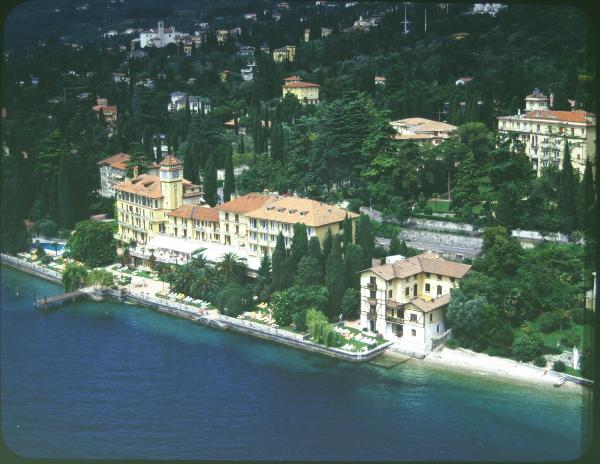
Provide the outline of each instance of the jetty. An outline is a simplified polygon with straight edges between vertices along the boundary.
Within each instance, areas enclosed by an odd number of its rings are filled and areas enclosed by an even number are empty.
[[[34,300],[34,306],[42,309],[46,309],[60,306],[68,302],[73,302],[82,297],[89,297],[96,301],[100,301],[102,300],[101,296],[97,295],[95,289],[91,287],[87,287],[71,292],[50,296],[43,296]]]

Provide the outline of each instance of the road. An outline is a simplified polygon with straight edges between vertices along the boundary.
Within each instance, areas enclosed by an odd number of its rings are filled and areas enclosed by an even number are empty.
[[[452,246],[435,243],[415,241],[405,240],[405,242],[409,247],[425,251],[428,250],[446,254],[459,255],[470,258],[475,257],[482,249],[473,247],[469,248]],[[381,246],[388,247],[391,240],[379,237],[376,237],[375,241],[376,245]]]

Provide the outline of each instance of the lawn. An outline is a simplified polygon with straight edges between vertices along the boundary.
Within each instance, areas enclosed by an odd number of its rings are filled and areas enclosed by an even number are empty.
[[[447,213],[449,212],[450,202],[447,200],[431,199],[427,201],[427,207],[430,207],[433,213]]]
[[[559,330],[545,334],[539,331],[539,326],[537,321],[528,324],[535,328],[535,331],[541,335],[544,340],[544,344],[548,346],[555,347],[559,344],[561,349],[566,350],[572,349],[572,346],[565,346],[560,342],[563,336],[564,336],[569,332],[573,330],[579,335],[580,341],[577,347],[580,352],[582,351],[584,342],[589,334],[590,327],[587,328],[587,332],[585,326],[573,323],[569,329],[563,330]]]

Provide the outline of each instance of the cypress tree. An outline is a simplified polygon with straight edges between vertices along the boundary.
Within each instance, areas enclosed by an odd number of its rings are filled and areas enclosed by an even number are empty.
[[[203,183],[204,197],[205,200],[211,207],[216,205],[217,201],[217,172],[215,164],[213,152],[209,156],[204,169]]]
[[[589,160],[586,160],[585,168],[582,181],[579,188],[579,197],[577,202],[579,209],[579,228],[584,231],[589,235],[592,229],[593,215],[593,206],[595,202],[594,182],[593,177],[591,164]]]
[[[282,162],[284,159],[285,141],[285,137],[282,123],[276,123],[271,130],[271,157],[274,161],[278,161]]]
[[[290,255],[288,261],[289,268],[288,272],[293,276],[295,275],[300,259],[308,254],[308,240],[306,226],[300,223],[296,223],[293,227],[293,235],[290,248]]]
[[[352,221],[348,216],[347,213],[343,222],[343,246],[344,254],[347,249],[349,244],[353,243],[352,236]]]
[[[345,289],[345,283],[344,268],[342,260],[340,241],[340,238],[337,234],[332,241],[331,250],[327,258],[325,280],[329,293],[328,317],[332,318],[339,315],[340,305]]]
[[[22,251],[27,247],[28,241],[28,235],[23,221],[20,217],[15,205],[17,202],[16,194],[17,190],[15,169],[11,166],[10,167],[2,166],[4,178],[2,184],[0,210],[0,214],[2,218],[0,222],[0,248],[3,252],[16,253]]]
[[[360,246],[350,243],[347,248],[344,257],[344,265],[345,287],[349,287],[358,289],[360,285],[360,276],[359,272],[365,268],[364,264],[365,260],[364,254]]]
[[[565,148],[562,167],[559,180],[559,192],[558,203],[561,225],[561,230],[565,233],[569,234],[573,231],[577,224],[574,208],[577,198],[577,178],[572,166],[569,146],[568,141],[565,141]]]
[[[272,256],[272,268],[271,289],[273,292],[283,290],[287,287],[287,283],[288,279],[286,275],[287,269],[286,270],[287,260],[287,251],[285,247],[285,240],[282,233],[280,232],[277,238],[276,246]]]
[[[57,223],[59,222],[58,192],[57,181],[57,177],[52,177],[48,198],[48,214],[50,219]]]
[[[373,256],[375,244],[374,241],[375,236],[370,219],[367,215],[361,215],[358,221],[356,237],[356,243],[361,246],[365,256],[365,264],[369,264]]]
[[[320,275],[324,275],[325,267],[325,263],[323,254],[321,248],[320,242],[317,236],[312,236],[308,243],[308,255],[316,260],[319,266]]]
[[[326,233],[323,243],[323,259],[326,263],[327,257],[328,257],[331,250],[333,238],[333,234],[332,233],[331,228],[329,228]]]
[[[389,253],[389,255],[397,255],[402,254],[400,250],[401,250],[401,245],[399,240],[396,234],[395,233],[390,242]]]
[[[271,276],[271,259],[266,251],[260,261],[260,266],[257,272],[256,285],[256,293],[260,300],[263,301],[269,300],[270,295],[272,274]]]
[[[226,152],[225,163],[225,175],[223,191],[224,202],[231,201],[231,194],[235,192],[235,182],[233,164],[231,149]]]
[[[74,215],[73,192],[71,175],[69,167],[69,161],[66,154],[62,153],[60,158],[59,165],[57,190],[58,190],[58,213],[59,224],[61,228],[69,229],[73,226],[74,220]]]

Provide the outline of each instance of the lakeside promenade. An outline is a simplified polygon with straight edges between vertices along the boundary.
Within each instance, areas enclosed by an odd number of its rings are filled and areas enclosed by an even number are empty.
[[[97,301],[104,299],[111,299],[122,302],[137,304],[171,315],[187,319],[207,326],[234,331],[305,350],[352,362],[363,362],[371,360],[386,351],[393,342],[387,342],[363,352],[354,352],[332,347],[328,347],[311,342],[306,335],[299,334],[246,320],[237,319],[221,314],[216,310],[204,309],[152,295],[149,291],[158,283],[140,276],[145,281],[142,286],[131,286],[129,290],[122,288],[118,290],[106,288],[86,288],[84,292]],[[2,253],[1,262],[23,271],[60,284],[60,273],[46,269],[42,266],[17,258]]]
[[[150,279],[139,277],[143,285],[131,285],[129,290],[97,289],[94,300],[109,298],[118,301],[136,304],[167,314],[219,329],[226,329],[305,350],[352,362],[363,362],[371,360],[384,353],[394,356],[401,356],[393,351],[391,341],[366,352],[354,352],[315,344],[307,340],[307,336],[249,321],[229,317],[221,314],[216,310],[204,309],[151,295],[153,291],[159,291],[162,284]],[[569,383],[589,386],[593,385],[593,381],[546,369],[504,358],[494,357],[462,348],[454,349],[442,348],[431,353],[423,359],[411,359],[415,362],[424,362],[428,364],[453,370],[460,370],[481,375],[488,375],[511,380],[540,383],[551,386],[562,377]],[[60,283],[60,273],[21,259],[2,254],[1,262],[20,270],[56,283]]]

